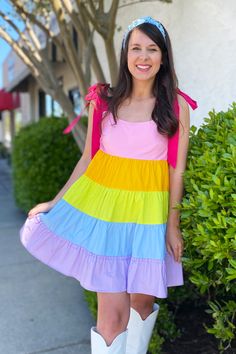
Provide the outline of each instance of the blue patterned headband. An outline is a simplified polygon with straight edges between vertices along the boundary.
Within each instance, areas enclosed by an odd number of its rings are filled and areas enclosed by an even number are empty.
[[[164,39],[165,40],[166,40],[166,36],[164,28],[162,24],[151,17],[147,16],[146,17],[142,17],[135,20],[129,25],[124,35],[123,40],[122,46],[124,49],[126,41],[126,40],[129,33],[131,31],[136,27],[144,23],[148,23],[153,25],[156,26],[161,33]]]

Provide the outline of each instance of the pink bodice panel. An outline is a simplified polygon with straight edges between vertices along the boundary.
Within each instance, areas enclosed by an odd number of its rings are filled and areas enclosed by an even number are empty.
[[[141,122],[130,122],[119,118],[116,125],[110,112],[102,121],[102,133],[100,139],[100,149],[111,155],[129,158],[148,160],[167,160],[168,138],[157,131],[157,125],[153,120]]]
[[[99,93],[105,90],[105,91],[111,86],[108,84],[103,84],[99,83],[89,87],[87,95],[84,97],[87,102],[86,107],[88,106],[90,101],[93,100],[96,104],[96,109],[94,110],[93,121],[92,135],[91,144],[91,159],[95,155],[97,151],[100,147],[100,124],[102,117],[103,112],[107,110],[107,104],[101,97]],[[178,150],[179,136],[179,128],[176,132],[171,138],[168,138],[167,155],[167,160],[170,165],[174,168],[176,168]],[[176,93],[184,98],[192,108],[192,109],[196,109],[198,106],[196,101],[195,101],[189,96],[178,88],[177,87]],[[84,111],[74,119],[63,131],[64,134],[68,134],[78,122],[84,112]],[[173,108],[176,115],[177,119],[179,119],[179,104],[176,96],[173,104]],[[109,143],[107,147],[104,139],[105,138],[101,138],[104,149],[109,148]],[[129,124],[135,124],[137,123],[132,123],[126,122]],[[146,156],[146,152],[144,155]]]

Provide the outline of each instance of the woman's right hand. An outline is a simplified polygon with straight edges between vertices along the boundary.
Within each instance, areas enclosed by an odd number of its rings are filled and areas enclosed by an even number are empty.
[[[54,205],[53,201],[48,201],[50,202],[46,202],[38,204],[34,207],[28,212],[28,218],[32,218],[33,217],[37,214],[43,212],[48,212]]]

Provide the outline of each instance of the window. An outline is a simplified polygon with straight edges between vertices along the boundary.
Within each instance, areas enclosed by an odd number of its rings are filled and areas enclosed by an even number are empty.
[[[55,44],[53,42],[51,47],[52,53],[51,51],[52,58],[52,62],[56,62],[57,60],[57,48]]]
[[[59,104],[54,100],[53,100],[51,96],[47,95],[46,96],[46,116],[54,116],[59,117],[63,116],[63,111]]]
[[[39,92],[39,117],[44,117],[46,112],[45,109],[45,92],[41,90]]]
[[[72,31],[72,37],[74,45],[76,49],[77,52],[78,50],[78,37],[77,32],[73,26]]]
[[[44,91],[40,90],[39,93],[39,115],[40,119],[42,117],[48,116],[46,117],[54,116],[59,117],[63,116],[63,111],[60,105],[50,96],[46,94],[45,93]]]
[[[78,88],[74,88],[74,89],[69,90],[69,97],[71,101],[73,104],[75,113],[78,114],[80,114],[82,110],[82,100],[80,92]]]

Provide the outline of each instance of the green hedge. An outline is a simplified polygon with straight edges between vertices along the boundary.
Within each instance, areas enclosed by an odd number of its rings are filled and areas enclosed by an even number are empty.
[[[236,210],[236,193],[235,189],[236,163],[236,104],[234,103],[227,112],[209,112],[209,118],[205,118],[204,123],[197,132],[195,127],[191,127],[191,133],[187,167],[184,175],[185,193],[182,203],[178,207],[181,211],[181,228],[186,247],[184,262],[185,269],[189,272],[190,281],[196,285],[202,295],[206,294],[209,300],[208,304],[210,308],[208,311],[212,316],[214,322],[212,328],[206,329],[220,340],[218,349],[222,352],[230,346],[231,339],[235,338],[236,292],[236,224],[235,220]]]
[[[67,181],[81,155],[77,146],[71,134],[65,136],[62,132],[69,122],[64,118],[60,118],[52,117],[40,119],[39,122],[28,125],[20,130],[14,139],[13,143],[12,160],[14,193],[16,202],[19,208],[26,212],[40,202],[51,200],[59,191]]]

